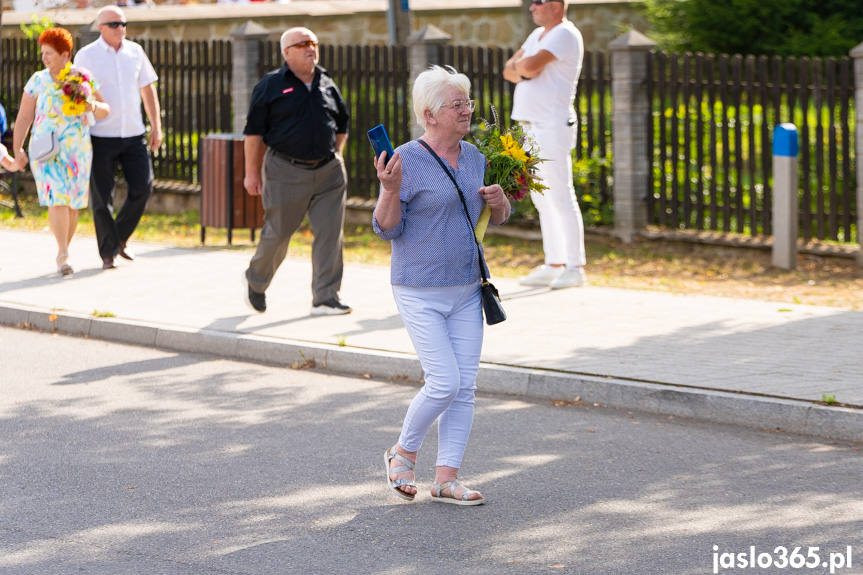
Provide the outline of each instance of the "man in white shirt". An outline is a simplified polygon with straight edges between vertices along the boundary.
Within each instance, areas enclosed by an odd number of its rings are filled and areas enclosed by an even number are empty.
[[[566,18],[567,8],[565,0],[533,0],[530,10],[534,21],[538,26],[504,67],[504,78],[516,84],[511,119],[521,122],[539,146],[539,156],[547,160],[539,165],[538,172],[548,189],[542,194],[532,193],[532,199],[539,213],[546,263],[519,280],[522,285],[545,286],[555,289],[580,286],[587,283],[583,267],[586,263],[582,215],[575,194],[572,177],[572,155],[577,135],[577,118],[573,105],[583,60],[584,47],[581,32]]]
[[[150,153],[160,147],[162,140],[160,107],[155,85],[158,78],[148,58],[140,45],[125,39],[127,24],[123,11],[115,6],[106,6],[98,12],[99,39],[78,51],[73,63],[92,72],[111,111],[107,118],[97,122],[90,132],[93,148],[93,162],[91,174],[91,201],[99,251],[103,262],[103,269],[114,269],[117,255],[131,261],[135,257],[125,245],[141,219],[152,191],[153,171]],[[114,219],[114,200],[115,174],[119,164],[127,185],[127,197]],[[145,142],[146,131],[140,111],[142,100],[150,125],[150,133]]]

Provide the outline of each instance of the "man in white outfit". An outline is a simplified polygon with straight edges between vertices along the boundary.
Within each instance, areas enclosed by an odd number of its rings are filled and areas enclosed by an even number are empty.
[[[572,155],[577,135],[577,117],[573,105],[583,60],[584,47],[581,32],[566,18],[567,8],[564,0],[533,0],[530,10],[537,27],[504,67],[504,78],[516,84],[511,119],[521,122],[538,145],[541,157],[547,160],[539,165],[538,172],[548,189],[542,194],[532,193],[532,199],[539,213],[546,263],[519,280],[522,285],[547,286],[553,289],[581,286],[586,283],[583,219],[575,194],[572,177]]]
[[[99,10],[97,17],[100,36],[96,41],[80,49],[73,60],[75,64],[91,71],[100,85],[100,89],[111,109],[109,116],[95,124],[90,133],[93,149],[90,195],[98,247],[103,263],[103,269],[115,269],[117,255],[127,260],[134,260],[134,255],[125,245],[139,223],[152,192],[154,176],[150,152],[159,149],[162,143],[161,114],[156,84],[158,78],[149,59],[140,45],[126,39],[127,21],[123,11],[115,6],[106,6]],[[118,165],[122,170],[127,186],[126,198],[115,218],[114,211],[115,177]],[[148,136],[140,110],[142,103],[150,125],[150,131]]]

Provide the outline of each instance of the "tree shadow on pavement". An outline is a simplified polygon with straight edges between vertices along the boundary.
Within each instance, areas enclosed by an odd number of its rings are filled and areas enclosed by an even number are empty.
[[[862,459],[852,444],[587,406],[561,407],[482,393],[460,479],[483,492],[490,503],[474,508],[434,504],[428,497],[437,437],[434,428],[427,438],[417,466],[420,494],[415,503],[402,503],[385,486],[382,452],[396,441],[404,413],[417,387],[233,362],[202,356],[137,350],[146,357],[126,363],[98,358],[90,369],[46,368],[40,376],[7,387],[7,401],[0,405],[0,435],[3,439],[0,502],[0,573],[67,573],[82,567],[91,573],[460,573],[699,574],[711,572],[714,544],[724,551],[747,552],[751,545],[771,554],[776,546],[820,546],[824,553],[859,544],[863,499],[858,490]]]

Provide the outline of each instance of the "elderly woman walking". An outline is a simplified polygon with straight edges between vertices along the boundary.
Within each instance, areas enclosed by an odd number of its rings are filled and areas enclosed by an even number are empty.
[[[418,451],[432,423],[437,419],[439,436],[435,480],[431,491],[432,501],[476,506],[485,502],[483,496],[456,481],[473,422],[476,384],[483,334],[478,248],[473,236],[473,226],[486,203],[490,206],[492,225],[503,225],[512,211],[500,185],[483,186],[486,159],[474,146],[461,140],[470,130],[474,102],[469,99],[470,83],[467,77],[453,70],[435,66],[417,76],[412,92],[414,113],[425,132],[421,138],[398,147],[392,159],[382,154],[376,160],[377,175],[382,185],[372,224],[380,237],[392,243],[391,280],[395,301],[424,370],[424,384],[409,406],[398,443],[384,453],[388,486],[402,499],[413,500],[417,493],[414,471]],[[466,216],[460,194],[443,170],[448,170],[463,191],[470,220]],[[435,155],[446,164],[441,167]]]
[[[48,207],[49,223],[58,245],[57,265],[59,274],[70,276],[74,271],[69,263],[68,248],[76,230],[79,210],[88,206],[92,148],[89,135],[90,123],[89,112],[98,120],[106,117],[110,109],[97,89],[79,109],[71,109],[64,100],[61,81],[72,69],[70,65],[73,40],[69,31],[63,28],[51,28],[42,33],[38,40],[45,69],[34,74],[25,85],[14,129],[13,149],[16,157],[16,169],[23,168],[29,158],[21,147],[32,125],[33,130],[30,140],[31,150],[34,141],[55,135],[60,150],[54,157],[45,160],[33,159],[31,165],[40,205]]]

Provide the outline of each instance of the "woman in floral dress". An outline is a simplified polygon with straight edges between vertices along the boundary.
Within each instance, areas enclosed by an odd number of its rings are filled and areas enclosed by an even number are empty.
[[[61,275],[68,276],[74,273],[69,263],[68,248],[77,227],[78,211],[88,206],[92,150],[89,134],[90,124],[96,119],[104,119],[110,110],[97,88],[81,110],[70,109],[64,98],[59,81],[69,70],[73,41],[71,34],[64,28],[52,28],[42,33],[38,40],[45,69],[34,74],[25,85],[14,130],[14,146],[17,168],[23,168],[29,159],[23,148],[23,143],[32,125],[31,148],[34,140],[54,132],[58,139],[60,150],[56,156],[46,161],[31,161],[31,168],[36,184],[40,206],[48,206],[49,224],[58,245],[57,267]]]

